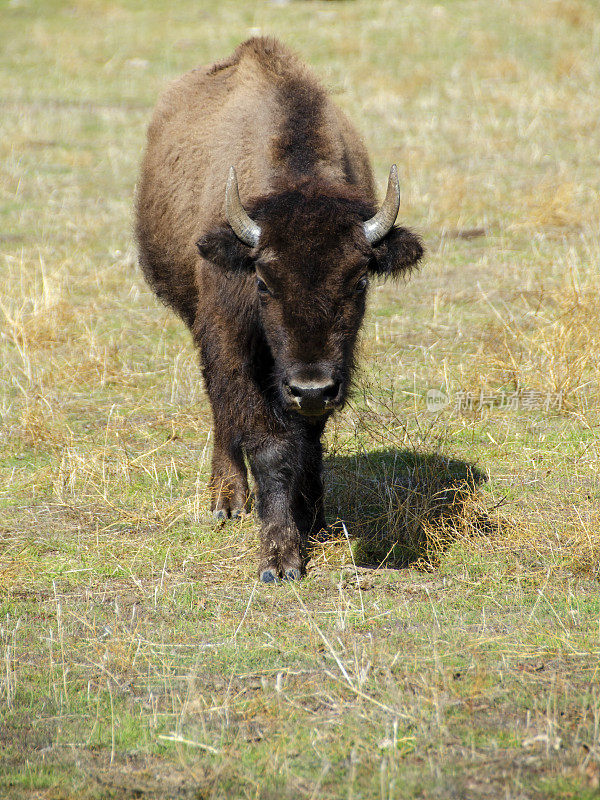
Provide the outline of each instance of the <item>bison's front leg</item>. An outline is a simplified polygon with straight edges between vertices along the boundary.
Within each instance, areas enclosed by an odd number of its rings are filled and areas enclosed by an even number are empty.
[[[259,577],[263,582],[271,582],[280,579],[299,579],[302,573],[304,552],[307,538],[324,527],[321,475],[321,446],[318,438],[297,433],[287,441],[275,440],[251,454],[250,459],[257,487],[257,508],[261,523],[261,539]]]
[[[298,452],[293,450],[289,443],[273,441],[250,454],[250,461],[257,488],[257,509],[261,524],[261,543],[258,575],[263,582],[271,582],[281,579],[299,579],[302,572],[302,533],[295,518],[294,502],[301,470],[301,465]]]
[[[323,502],[324,496],[322,478],[322,449],[319,432],[310,431],[306,443],[301,472],[294,500],[294,517],[300,530],[305,534],[317,537],[326,530]]]

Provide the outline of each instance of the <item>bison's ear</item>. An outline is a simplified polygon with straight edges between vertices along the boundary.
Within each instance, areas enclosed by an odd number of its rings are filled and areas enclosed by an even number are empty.
[[[197,241],[196,245],[201,256],[222,269],[229,271],[250,271],[255,267],[251,255],[251,249],[240,241],[229,226],[219,226],[211,230]]]
[[[380,243],[373,247],[373,253],[374,257],[370,268],[375,274],[395,276],[415,266],[424,253],[423,246],[418,236],[406,228],[398,227],[393,227]]]

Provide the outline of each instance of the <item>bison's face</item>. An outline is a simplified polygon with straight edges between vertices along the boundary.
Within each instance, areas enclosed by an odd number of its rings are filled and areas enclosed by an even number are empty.
[[[365,233],[365,221],[373,215],[373,209],[352,196],[330,196],[312,191],[295,190],[270,197],[255,204],[242,231],[225,226],[216,228],[197,242],[201,255],[217,266],[249,282],[264,334],[272,353],[274,365],[272,378],[286,407],[305,416],[318,417],[329,413],[344,404],[353,367],[355,343],[364,314],[369,280],[373,274],[396,274],[416,263],[423,252],[417,237],[404,228],[392,228],[374,245]],[[250,225],[256,225],[253,239],[247,231]],[[240,242],[240,233],[247,236],[248,242]]]
[[[355,343],[364,313],[368,279],[369,256],[359,249],[349,253],[350,248],[340,243],[307,258],[306,247],[303,253],[294,252],[294,248],[280,240],[279,247],[269,246],[261,248],[255,261],[254,287],[264,332],[274,358],[274,378],[284,403],[289,409],[308,416],[320,416],[341,406],[345,400],[352,368]]]

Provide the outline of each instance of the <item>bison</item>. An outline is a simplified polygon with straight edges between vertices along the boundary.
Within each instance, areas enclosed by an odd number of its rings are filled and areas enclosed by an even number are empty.
[[[257,511],[262,526],[258,576],[265,583],[302,576],[308,539],[324,530],[321,439],[328,417],[345,403],[354,367],[354,353],[371,276],[396,276],[415,265],[424,253],[418,237],[407,228],[394,226],[399,206],[399,186],[395,164],[390,170],[386,198],[377,209],[373,176],[366,149],[350,121],[334,104],[308,68],[280,42],[260,36],[242,43],[228,59],[191,71],[170,85],[159,101],[149,127],[137,193],[136,226],[140,265],[151,287],[186,323],[198,348],[214,424],[210,507],[217,519],[235,518],[245,511],[249,497],[246,458],[254,479]]]

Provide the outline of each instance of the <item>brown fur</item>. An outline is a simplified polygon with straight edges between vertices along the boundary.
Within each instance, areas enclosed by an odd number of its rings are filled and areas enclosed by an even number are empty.
[[[351,377],[355,342],[364,312],[367,273],[395,274],[414,265],[423,253],[419,240],[405,228],[395,228],[374,248],[366,242],[361,223],[376,211],[372,174],[366,150],[354,128],[309,71],[295,56],[274,39],[256,38],[241,44],[230,58],[207,68],[192,70],[170,86],[158,104],[149,128],[137,199],[137,235],[143,273],[160,298],[174,308],[190,328],[199,349],[206,387],[213,408],[214,440],[212,475],[213,510],[221,517],[242,513],[248,497],[245,454],[257,484],[257,505],[263,528],[259,573],[264,580],[299,576],[302,566],[301,549],[306,536],[323,528],[320,437],[330,410],[343,404]],[[242,203],[262,229],[258,247],[251,249],[238,240],[224,218],[226,176],[232,164],[237,169]]]

